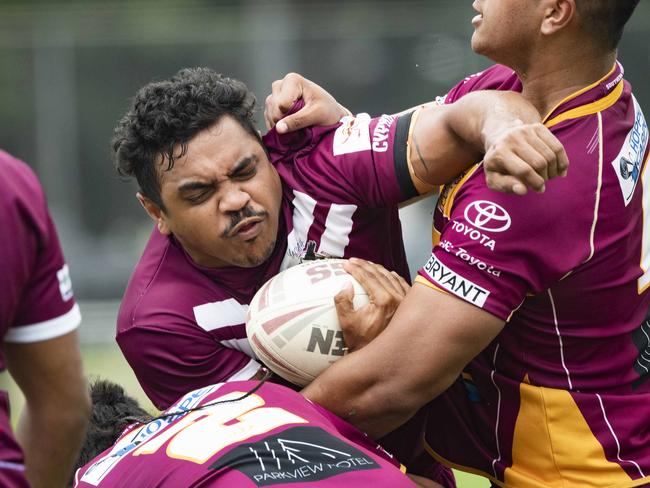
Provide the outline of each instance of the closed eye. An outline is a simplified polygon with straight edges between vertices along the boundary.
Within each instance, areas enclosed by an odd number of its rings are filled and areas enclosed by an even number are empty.
[[[197,204],[202,202],[208,198],[212,193],[215,189],[209,187],[202,190],[193,192],[185,195],[183,198],[187,201],[192,204]]]
[[[256,164],[255,166],[254,163],[251,167],[244,170],[240,171],[230,177],[234,178],[232,179],[242,180],[246,180],[252,178],[257,172]]]
[[[252,178],[257,172],[258,158],[255,154],[242,159],[229,174],[229,178],[237,180],[246,180]]]

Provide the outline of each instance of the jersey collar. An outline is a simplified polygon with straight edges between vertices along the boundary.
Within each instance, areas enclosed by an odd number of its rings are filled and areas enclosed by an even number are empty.
[[[597,81],[571,94],[556,105],[547,115],[544,119],[544,123],[547,127],[551,127],[564,121],[581,117],[602,111],[614,104],[620,97],[623,91],[624,85],[623,80],[624,70],[620,63],[617,61],[609,72],[603,77]]]

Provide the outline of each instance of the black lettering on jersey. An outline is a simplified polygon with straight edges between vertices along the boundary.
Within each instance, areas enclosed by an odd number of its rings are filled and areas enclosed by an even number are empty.
[[[345,344],[344,344],[342,331],[327,330],[325,336],[323,336],[323,330],[318,327],[312,327],[312,330],[307,348],[307,352],[314,352],[317,346],[320,353],[324,355],[328,355],[343,356],[345,353]],[[334,342],[334,348],[332,346]]]
[[[373,459],[358,449],[318,427],[308,427],[302,426],[289,429],[256,442],[239,445],[211,465],[210,469],[218,470],[226,468],[239,470],[259,487],[279,484],[302,483],[322,480],[339,474],[357,471],[380,469],[380,465]]]
[[[632,340],[639,351],[639,355],[634,364],[634,370],[641,376],[631,385],[634,390],[650,379],[650,307],[645,319],[637,330],[632,334]]]

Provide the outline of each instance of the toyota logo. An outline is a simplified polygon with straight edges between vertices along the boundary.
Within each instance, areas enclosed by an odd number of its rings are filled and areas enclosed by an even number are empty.
[[[508,229],[511,224],[511,219],[507,211],[501,206],[490,201],[483,200],[479,200],[471,203],[465,210],[464,215],[466,220],[474,226],[487,232],[502,232]]]

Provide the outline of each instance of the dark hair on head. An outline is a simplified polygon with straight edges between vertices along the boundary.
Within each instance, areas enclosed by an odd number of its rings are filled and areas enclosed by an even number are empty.
[[[92,412],[85,440],[75,466],[75,471],[86,464],[102,452],[112,446],[128,425],[134,422],[149,422],[153,417],[138,404],[137,400],[127,395],[123,388],[119,385],[106,380],[97,379],[89,386],[92,402]]]
[[[116,167],[119,175],[136,177],[141,193],[165,211],[160,192],[160,182],[157,166],[162,155],[167,164],[166,171],[171,169],[176,158],[181,157],[186,153],[188,144],[192,138],[218,121],[224,116],[232,116],[243,128],[257,139],[261,140],[252,118],[256,102],[255,97],[242,82],[221,75],[208,68],[192,68],[181,70],[169,80],[150,83],[138,90],[128,111],[115,128],[112,143]]]
[[[577,9],[581,19],[582,28],[592,36],[596,41],[601,43],[609,49],[616,49],[623,33],[624,27],[628,21],[640,0],[576,0]]]

